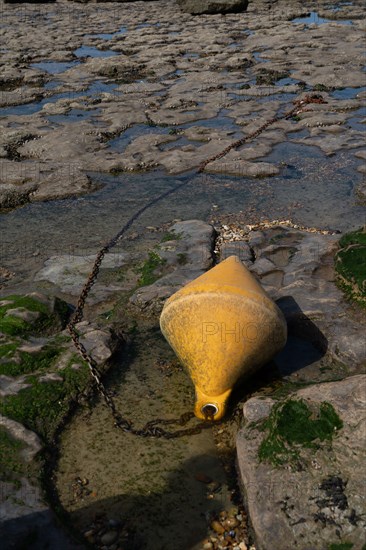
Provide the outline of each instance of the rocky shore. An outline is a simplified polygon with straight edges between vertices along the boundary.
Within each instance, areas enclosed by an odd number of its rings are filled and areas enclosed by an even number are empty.
[[[221,151],[240,135],[250,134],[261,122],[272,118],[282,106],[302,97],[309,91],[320,91],[327,103],[309,106],[294,120],[278,121],[261,140],[208,165],[206,172],[249,177],[273,176],[280,173],[281,165],[265,160],[276,145],[284,141],[318,147],[328,156],[346,150],[363,160],[362,108],[365,97],[365,77],[362,57],[364,22],[361,2],[335,9],[319,2],[308,3],[305,10],[301,2],[281,3],[252,2],[244,13],[237,14],[192,16],[181,12],[175,2],[155,2],[92,5],[61,1],[51,5],[3,4],[3,39],[0,116],[1,132],[0,207],[9,209],[26,203],[91,193],[96,187],[92,172],[115,173],[129,171],[146,171],[158,166],[171,175],[196,169],[202,161]],[[364,172],[364,163],[357,163],[359,171]]]
[[[361,373],[366,360],[363,336],[365,327],[362,311],[348,302],[334,283],[333,257],[338,248],[339,236],[297,229],[276,223],[254,227],[234,224],[214,228],[204,222],[193,220],[176,223],[166,229],[157,245],[134,268],[135,288],[117,301],[112,311],[100,313],[100,298],[121,291],[113,284],[121,275],[120,263],[104,265],[93,308],[88,314],[95,322],[84,321],[77,326],[84,343],[100,367],[116,369],[112,355],[132,339],[145,339],[149,331],[157,329],[158,316],[165,298],[214,263],[234,253],[258,276],[265,288],[283,310],[289,326],[289,338],[286,347],[259,376],[256,389],[244,384],[235,405],[236,414],[214,429],[215,445],[198,436],[198,448],[191,442],[184,452],[184,462],[193,460],[198,450],[218,454],[224,462],[235,453],[246,506],[234,514],[229,510],[239,502],[232,496],[220,511],[226,481],[207,463],[202,473],[193,465],[195,491],[207,483],[208,499],[203,506],[212,535],[205,539],[182,539],[180,548],[237,548],[254,539],[257,548],[268,548],[278,540],[289,541],[282,548],[305,548],[319,540],[319,521],[324,542],[350,542],[358,549],[363,531],[361,481],[353,464],[362,462],[360,438],[365,420],[362,402],[364,377]],[[12,542],[28,539],[30,530],[36,540],[73,548],[76,542],[67,542],[54,525],[51,514],[42,498],[36,475],[41,448],[53,449],[55,434],[70,410],[70,405],[87,397],[91,383],[87,368],[75,353],[66,332],[60,332],[71,312],[65,302],[35,293],[24,297],[6,296],[1,303],[1,420],[3,443],[12,459],[4,462],[8,477],[3,480],[5,495],[2,522]],[[62,452],[60,465],[52,475],[59,501],[76,528],[98,547],[116,547],[117,538],[128,548],[141,543],[146,548],[157,548],[158,541],[145,532],[152,528],[133,506],[127,516],[123,514],[125,496],[115,497],[106,518],[92,521],[101,511],[94,500],[107,503],[121,482],[124,487],[130,474],[122,456],[130,453],[136,439],[113,438],[112,420],[102,403],[96,403],[89,414],[83,405],[80,419],[71,425],[61,443]],[[302,448],[297,441],[286,443],[278,462],[261,461],[258,452],[266,432],[261,427],[273,408],[305,402],[307,407],[328,405],[334,412],[335,429],[325,433],[326,444],[304,442]],[[54,286],[53,294],[78,293],[83,280],[70,289],[68,263],[62,258],[63,274],[55,270],[59,257],[41,272]],[[159,373],[156,382],[149,381],[147,386],[161,385],[161,378],[173,374],[172,383],[186,384],[170,355],[160,349],[158,356]],[[99,461],[115,461],[119,457],[127,476],[97,469]],[[163,545],[178,533],[180,522],[172,519],[173,524],[158,536]],[[98,463],[90,447],[92,433],[98,434]],[[132,396],[145,395],[146,387],[132,384]],[[186,386],[183,401],[192,405],[192,389]],[[129,380],[119,389],[129,404]],[[240,404],[244,398],[244,427],[234,436],[241,425]],[[151,340],[148,363],[155,354],[154,348],[158,343]],[[149,484],[148,468],[142,478]],[[154,509],[147,507],[149,517],[158,510]],[[174,394],[174,385],[163,389]],[[314,504],[309,508],[305,504],[306,498]],[[181,446],[170,451],[172,458]],[[141,522],[138,529],[131,517]],[[142,405],[141,416],[147,413]]]
[[[364,550],[365,507],[362,474],[365,421],[365,232],[363,228],[365,199],[364,104],[366,93],[363,51],[365,24],[362,2],[345,3],[264,1],[200,2],[159,0],[144,2],[98,2],[2,3],[0,103],[0,224],[4,238],[0,259],[0,519],[5,549],[50,547],[59,550],[91,547],[115,550],[220,550],[293,550]],[[193,387],[159,332],[158,319],[165,300],[182,286],[234,253],[248,266],[283,311],[290,332],[286,348],[253,378],[242,382],[234,393],[228,418],[208,431],[168,441],[134,437],[116,429],[83,361],[75,351],[66,328],[98,248],[150,199],[186,180],[187,188],[143,217],[107,255],[87,303],[84,320],[76,326],[83,343],[95,361],[118,408],[137,427],[154,418],[172,418],[193,409]],[[197,175],[199,165],[283,112],[310,93],[320,95],[323,102],[306,105],[296,116],[276,121],[258,137],[206,166],[203,174]]]

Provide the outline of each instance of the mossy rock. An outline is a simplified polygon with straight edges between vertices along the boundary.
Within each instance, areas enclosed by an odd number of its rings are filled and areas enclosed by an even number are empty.
[[[330,543],[329,550],[351,550],[354,548],[354,544],[352,543],[344,542],[346,543],[337,543],[331,544]],[[363,546],[362,550],[365,550],[365,544],[364,547]]]
[[[268,418],[258,427],[267,433],[260,446],[258,453],[260,461],[267,461],[276,466],[299,460],[302,448],[308,448],[315,449],[319,448],[322,442],[326,441],[330,442],[337,431],[344,426],[331,403],[323,402],[319,405],[312,403],[308,403],[300,399],[289,399],[274,405]]]
[[[6,428],[0,425],[0,481],[11,481],[19,475],[24,473],[25,465],[20,457],[20,453],[25,445],[22,441],[16,439],[10,435]]]
[[[45,442],[51,443],[57,429],[70,410],[80,393],[84,391],[90,385],[90,375],[87,365],[79,363],[79,368],[74,368],[71,364],[81,360],[77,357],[72,357],[67,367],[58,373],[63,381],[40,381],[36,375],[29,376],[26,381],[31,386],[21,390],[15,395],[10,395],[0,400],[0,413],[19,422],[42,437]]]
[[[152,284],[163,275],[162,274],[161,268],[166,264],[166,260],[160,257],[158,253],[152,250],[149,254],[148,258],[138,269],[139,277],[138,284],[141,288],[141,286],[147,286]]]
[[[58,299],[41,301],[31,296],[24,296],[12,295],[4,298],[0,303],[0,375],[15,376],[31,373],[37,371],[44,371],[52,367],[59,356],[65,349],[63,337],[57,333],[64,327],[69,315],[69,308],[66,303]],[[48,342],[45,336],[49,337]]]
[[[161,243],[177,240],[181,240],[182,239],[182,235],[181,233],[177,233],[174,231],[169,231],[171,232],[166,232],[163,236],[161,240]]]
[[[335,259],[335,267],[337,275],[337,283],[349,299],[354,301],[366,308],[366,228],[362,228],[357,231],[352,232],[345,235],[340,239],[339,244],[340,248],[336,254]]]
[[[60,332],[67,322],[70,310],[67,304],[61,300],[44,297],[11,295],[2,299],[0,307],[0,375],[13,376],[23,375],[25,383],[30,385],[14,395],[10,394],[0,399],[0,413],[21,423],[27,428],[36,432],[47,442],[51,441],[57,428],[68,413],[73,402],[82,391],[89,387],[90,380],[88,367],[76,353],[69,354],[70,338]],[[63,380],[50,378],[41,381],[38,376],[54,373],[60,356],[65,352],[70,355],[65,356],[66,367],[57,370],[57,375]],[[16,447],[16,442],[12,442],[6,435],[0,433],[0,444],[4,448]]]
[[[326,85],[321,83],[318,83],[313,86],[313,91],[324,92],[329,92],[334,90],[334,87],[330,87]]]
[[[284,78],[288,78],[291,74],[287,71],[279,71],[261,68],[256,76],[256,85],[275,85],[277,81],[278,81]]]
[[[0,375],[15,376],[31,373],[35,371],[44,371],[52,367],[56,360],[64,349],[56,346],[53,342],[45,345],[40,351],[29,353],[29,352],[18,350],[22,343],[19,341],[13,341],[9,343],[0,344]]]
[[[28,337],[30,335],[48,335],[60,330],[65,326],[69,312],[68,304],[55,297],[52,308],[42,301],[30,296],[14,295],[4,297],[1,301],[0,310],[0,332],[7,335]],[[16,310],[38,314],[36,319],[30,322],[17,315],[8,314],[12,310]]]

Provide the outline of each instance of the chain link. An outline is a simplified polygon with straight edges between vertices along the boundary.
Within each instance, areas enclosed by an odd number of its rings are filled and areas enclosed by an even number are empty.
[[[87,351],[80,338],[76,325],[82,321],[85,304],[90,291],[97,279],[102,262],[106,253],[118,243],[121,238],[136,220],[149,208],[188,184],[188,180],[166,191],[150,201],[134,214],[116,235],[98,252],[91,272],[82,290],[78,300],[76,309],[67,327],[75,347],[88,366],[98,391],[103,398],[113,417],[115,426],[124,431],[138,436],[170,439],[188,435],[198,434],[204,429],[211,427],[213,419],[208,409],[204,422],[197,423],[196,426],[168,431],[161,427],[173,425],[185,426],[195,415],[191,412],[184,413],[178,419],[157,419],[149,421],[140,429],[134,428],[131,422],[118,412],[114,401],[101,380],[101,376],[95,361]],[[208,164],[225,156],[228,152],[241,146],[260,135],[268,127],[278,121],[290,118],[299,114],[308,103],[326,103],[321,95],[306,95],[304,99],[294,101],[295,106],[290,110],[267,121],[252,133],[234,142],[222,151],[201,163],[197,171],[201,174]]]

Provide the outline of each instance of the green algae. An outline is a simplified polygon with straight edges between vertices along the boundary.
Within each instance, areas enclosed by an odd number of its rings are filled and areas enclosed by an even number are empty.
[[[18,344],[12,344],[14,343],[0,346],[0,356],[3,360],[0,364],[0,375],[16,376],[24,374],[28,374],[37,371],[43,371],[48,369],[53,366],[57,358],[63,350],[52,345],[48,345],[43,349],[36,353],[30,353],[18,350]],[[4,359],[9,359],[8,361],[4,361]],[[6,354],[3,350],[7,350]]]
[[[342,428],[343,423],[330,403],[322,402],[319,407],[314,404],[309,405],[303,400],[288,399],[287,401],[275,404],[269,417],[262,424],[260,428],[268,433],[261,444],[258,453],[260,461],[267,461],[276,466],[299,459],[301,447],[314,448],[319,448],[319,443],[323,441],[331,441],[336,431]]]
[[[346,542],[342,543],[334,543],[329,546],[328,550],[350,550],[353,548],[354,544],[349,542]],[[364,547],[363,548],[364,550]]]
[[[19,344],[15,342],[8,342],[8,343],[0,345],[0,359],[4,359],[11,358],[18,347]],[[0,364],[0,368],[1,370],[1,366]]]
[[[0,306],[0,332],[5,334],[14,336],[19,335],[27,335],[33,328],[33,330],[39,327],[48,317],[48,310],[47,306],[27,296],[22,296],[10,295],[4,301],[11,302]],[[29,311],[39,313],[39,318],[34,323],[30,323],[18,317],[8,314],[8,310],[14,309],[17,308],[23,308]]]
[[[71,358],[67,367],[58,373],[62,377],[62,381],[52,381],[42,382],[34,375],[30,375],[26,381],[32,385],[23,389],[15,395],[7,395],[0,403],[0,413],[21,423],[27,428],[36,432],[47,442],[51,442],[59,425],[69,412],[73,402],[86,388],[90,382],[89,371],[87,365],[82,365],[77,370],[70,365],[80,360],[76,358]]]
[[[2,338],[0,345],[0,374],[4,375],[13,376],[32,373],[38,371],[44,371],[54,366],[56,360],[64,349],[64,345],[70,338],[62,334],[56,334],[65,324],[70,313],[68,304],[56,297],[52,303],[52,309],[46,304],[30,296],[11,295],[4,298],[0,307],[0,331]],[[14,315],[9,314],[10,310],[20,308],[27,312],[37,313],[39,317],[29,322]],[[20,349],[25,345],[32,344],[36,345],[41,344],[38,351],[27,351]],[[44,336],[53,336],[48,342],[44,341]],[[42,335],[43,340],[36,340]]]
[[[182,239],[182,235],[173,231],[171,231],[164,234],[161,240],[161,244],[162,243],[174,240],[180,240]]]
[[[337,285],[345,292],[346,296],[349,300],[357,302],[361,306],[366,307],[366,231],[364,227],[356,231],[352,232],[345,235],[340,239],[339,244],[340,248],[336,254],[335,259],[335,267],[337,274]]]
[[[0,374],[14,376],[31,373],[37,371],[43,371],[53,366],[57,358],[64,349],[65,338],[61,335],[55,335],[51,341],[45,344],[37,351],[25,351],[20,349],[22,345],[30,343],[32,337],[51,335],[64,326],[69,313],[69,306],[64,302],[56,298],[53,303],[51,312],[48,305],[30,296],[11,295],[4,298],[0,307],[0,332],[3,336],[0,345]],[[21,308],[27,312],[37,313],[38,317],[30,322],[8,313],[11,310]],[[37,339],[33,343],[37,346]]]
[[[356,244],[365,245],[366,247],[366,232],[365,228],[360,228],[359,230],[352,232],[346,234],[342,236],[339,242],[340,247],[343,248],[350,244]]]
[[[25,445],[20,440],[13,438],[4,427],[0,426],[0,481],[7,481],[12,478],[14,474],[22,474],[24,471],[24,464],[21,460],[19,454]]]
[[[149,254],[148,259],[144,263],[138,270],[139,275],[139,279],[138,283],[140,287],[149,285],[154,283],[161,275],[160,273],[156,273],[156,270],[160,267],[162,267],[167,261],[160,257],[158,253],[152,250]]]
[[[179,265],[186,265],[188,260],[187,258],[187,254],[183,253],[179,253],[177,256],[177,260]]]
[[[55,327],[60,328],[65,324],[69,311],[68,305],[64,302],[56,298],[54,304],[54,312],[51,314],[47,305],[29,296],[13,295],[4,297],[3,302],[9,302],[0,306],[0,332],[7,335],[14,336],[21,336],[25,337],[31,334],[49,334]],[[29,322],[14,315],[8,314],[8,310],[20,308],[39,314],[38,318],[31,322]]]

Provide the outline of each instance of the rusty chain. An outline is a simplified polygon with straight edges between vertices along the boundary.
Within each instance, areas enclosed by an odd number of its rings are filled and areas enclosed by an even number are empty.
[[[205,421],[199,423],[192,427],[177,429],[169,431],[161,427],[171,425],[185,426],[195,415],[191,412],[184,413],[178,419],[157,419],[149,421],[140,429],[134,428],[131,422],[125,418],[117,411],[115,403],[102,381],[96,362],[87,351],[80,339],[76,326],[83,318],[85,304],[90,291],[97,279],[102,262],[106,253],[117,244],[121,238],[136,220],[149,208],[188,184],[188,180],[167,191],[150,201],[137,211],[111,240],[101,248],[97,255],[91,272],[82,290],[78,300],[76,309],[67,327],[73,342],[80,355],[87,364],[98,391],[102,396],[114,419],[115,426],[134,435],[146,437],[164,438],[168,439],[197,434],[203,429],[210,427],[213,419],[208,409]],[[217,154],[201,163],[197,172],[202,173],[208,164],[225,156],[228,152],[241,146],[260,135],[266,128],[278,121],[290,118],[300,113],[307,104],[314,103],[326,103],[321,95],[306,95],[304,99],[294,101],[295,106],[290,110],[267,121],[252,133],[236,141]]]
[[[198,173],[202,173],[208,164],[223,157],[232,150],[244,145],[247,141],[251,141],[257,137],[268,127],[276,122],[290,118],[299,114],[302,112],[304,106],[310,103],[326,103],[321,95],[317,94],[310,95],[306,95],[304,99],[294,101],[295,106],[290,110],[286,112],[282,115],[278,115],[267,121],[255,131],[250,134],[239,139],[231,144],[222,151],[201,163],[198,169]]]

